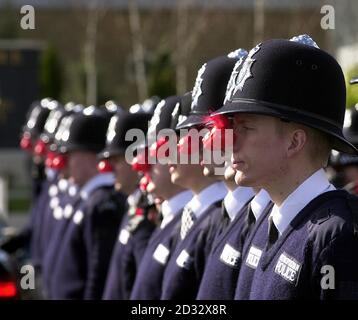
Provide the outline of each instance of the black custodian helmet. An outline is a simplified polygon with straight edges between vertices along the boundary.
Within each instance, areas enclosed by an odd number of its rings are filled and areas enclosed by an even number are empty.
[[[134,129],[138,129],[146,133],[148,128],[148,123],[152,115],[151,113],[139,112],[133,113],[121,111],[114,115],[111,119],[108,128],[105,148],[100,153],[98,158],[107,159],[113,156],[124,155],[128,147],[134,142],[126,140],[126,134],[129,130]]]
[[[158,103],[154,111],[154,113],[150,121],[147,134],[147,143],[154,143],[160,130],[170,128],[172,120],[172,116],[174,109],[180,105],[181,97],[179,96],[169,96]]]
[[[33,139],[37,139],[42,132],[47,119],[52,109],[54,109],[55,105],[51,103],[51,98],[45,98],[41,100],[33,102],[30,107],[30,109],[27,115],[27,120],[25,125],[23,128],[23,133],[29,135]]]
[[[350,153],[357,153],[357,149],[345,138],[342,131],[345,111],[346,91],[344,76],[340,66],[331,55],[315,46],[294,41],[279,39],[272,39],[259,44],[252,49],[243,63],[237,75],[232,94],[226,101],[223,107],[218,110],[218,114],[242,113],[263,114],[302,124],[325,133],[332,138],[333,148],[339,151]]]
[[[357,148],[358,146],[358,105],[357,105],[351,109],[348,109],[346,112],[343,131],[346,138]],[[358,165],[358,156],[356,155],[347,154],[340,152],[332,151],[330,159],[330,165],[336,168],[353,165]]]
[[[97,153],[103,149],[105,145],[107,128],[109,121],[109,115],[101,109],[93,106],[91,106],[84,109],[80,112],[74,113],[65,118],[64,127],[60,133],[59,150],[62,153],[67,153],[73,151],[88,151]]]
[[[175,108],[173,110],[171,117],[172,117],[171,121],[170,126],[171,129],[176,130],[177,126],[180,126],[186,120],[189,115],[191,110],[192,96],[192,91],[185,93],[180,99],[180,103],[176,104]]]
[[[190,114],[186,120],[179,124],[178,123],[177,129],[188,128],[194,126],[203,124],[205,122],[205,118],[222,106],[224,99],[229,79],[235,63],[241,60],[248,53],[243,49],[239,49],[226,55],[215,58],[203,64],[198,71],[194,87],[192,93],[191,110]]]

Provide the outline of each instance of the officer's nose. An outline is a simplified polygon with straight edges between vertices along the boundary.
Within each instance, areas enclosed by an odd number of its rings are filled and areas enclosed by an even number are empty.
[[[114,169],[109,160],[105,159],[98,162],[97,167],[97,171],[100,173],[104,173],[113,172]]]

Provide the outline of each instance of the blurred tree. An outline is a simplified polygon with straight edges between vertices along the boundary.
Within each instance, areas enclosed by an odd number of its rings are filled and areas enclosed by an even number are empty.
[[[128,0],[128,7],[129,23],[131,34],[132,46],[134,62],[135,73],[138,95],[139,100],[142,101],[148,97],[148,86],[146,77],[145,60],[145,50],[143,41],[142,36],[141,21],[140,16],[138,5],[136,0]]]
[[[202,9],[190,18],[189,10],[190,0],[176,0],[176,43],[172,51],[175,64],[176,80],[176,90],[177,94],[184,94],[188,89],[192,90],[192,83],[188,83],[188,71],[190,56],[199,43],[204,31],[208,27],[209,21],[206,10]],[[195,21],[192,21],[194,17]]]
[[[20,20],[18,15],[18,11],[16,11],[12,4],[12,0],[7,0],[5,1],[4,1],[3,5],[0,9],[0,38],[6,39],[10,39],[18,37],[20,26],[19,27]]]
[[[170,55],[168,51],[163,50],[157,54],[153,61],[148,68],[148,95],[152,96],[156,95],[164,98],[168,96],[176,94],[175,75],[175,69],[172,63]]]
[[[80,60],[75,60],[68,63],[65,68],[64,77],[64,83],[66,84],[63,91],[62,96],[64,103],[68,101],[73,101],[77,103],[86,104],[86,73],[84,63]]]
[[[358,103],[358,84],[350,85],[349,82],[353,77],[357,77],[358,75],[358,65],[355,65],[346,72],[345,76],[346,80],[347,92],[346,107],[351,107]]]
[[[55,99],[60,99],[62,91],[62,68],[55,49],[52,45],[49,45],[43,53],[41,58],[40,75],[40,88],[41,96],[46,97],[51,97]]]

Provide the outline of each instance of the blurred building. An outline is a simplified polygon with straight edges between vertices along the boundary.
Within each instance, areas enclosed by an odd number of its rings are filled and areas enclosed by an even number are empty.
[[[191,0],[135,0],[139,11],[140,29],[140,39],[143,45],[147,74],[150,78],[151,65],[161,53],[168,52],[174,69],[184,61],[185,65],[185,84],[179,88],[188,90],[192,87],[198,67],[206,60],[239,47],[251,48],[256,41],[276,37],[287,38],[299,33],[309,33],[322,48],[330,49],[330,43],[327,32],[320,28],[320,14],[321,0],[294,1],[290,0]],[[18,25],[17,36],[26,39],[37,39],[54,45],[62,62],[64,70],[64,83],[63,98],[85,102],[84,74],[86,69],[85,60],[85,51],[88,40],[88,27],[94,16],[89,9],[91,5],[99,13],[96,37],[96,65],[98,76],[98,90],[99,102],[111,97],[126,106],[136,103],[138,99],[134,68],[133,42],[128,9],[129,0],[103,0],[99,1],[83,0],[14,0],[10,3],[17,9],[16,16],[21,6],[27,4],[34,6],[36,13],[36,30],[22,30]],[[264,4],[264,19],[262,27],[257,22],[260,18],[260,3]],[[0,0],[0,5],[7,4],[9,0]]]

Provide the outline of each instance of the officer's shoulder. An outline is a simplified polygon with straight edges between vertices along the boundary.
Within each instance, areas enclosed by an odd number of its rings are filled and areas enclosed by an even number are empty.
[[[204,225],[213,226],[213,225],[217,225],[221,220],[223,215],[222,214],[222,201],[218,201],[212,204],[206,211],[207,219],[205,219]]]
[[[324,247],[328,245],[334,239],[339,237],[354,236],[358,237],[357,231],[358,213],[358,197],[352,195],[345,191],[341,190],[332,192],[326,197],[324,202],[314,211],[308,224],[309,237],[317,246]]]
[[[101,211],[116,210],[118,209],[118,202],[115,196],[115,194],[113,190],[113,187],[100,187],[93,191],[87,199],[88,207],[94,207]]]

